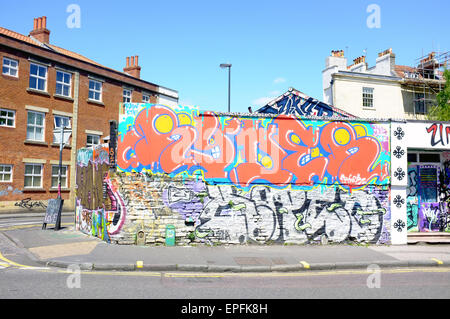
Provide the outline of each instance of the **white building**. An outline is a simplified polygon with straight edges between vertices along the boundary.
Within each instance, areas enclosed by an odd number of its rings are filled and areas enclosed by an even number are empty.
[[[359,117],[368,118],[424,119],[429,107],[433,105],[437,93],[444,87],[445,81],[442,76],[441,70],[443,63],[439,61],[443,58],[448,59],[448,53],[437,56],[434,52],[421,59],[417,67],[396,65],[395,56],[391,48],[378,54],[375,66],[369,68],[364,55],[353,60],[354,64],[347,66],[347,59],[342,51],[332,51],[332,55],[326,58],[326,66],[322,72],[323,78],[323,101]]]

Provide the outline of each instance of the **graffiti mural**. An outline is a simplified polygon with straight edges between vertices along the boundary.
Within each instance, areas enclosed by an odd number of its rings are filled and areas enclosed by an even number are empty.
[[[164,225],[177,223],[178,241],[184,236],[201,243],[311,243],[325,240],[338,243],[350,241],[374,243],[390,243],[389,176],[390,165],[389,124],[352,121],[321,121],[301,120],[293,116],[280,115],[272,117],[225,116],[184,107],[173,109],[162,105],[126,103],[118,125],[117,172],[110,182],[117,185],[129,218],[135,222],[122,230],[129,239],[142,233],[148,243],[160,243],[164,241],[162,233]],[[92,231],[94,223],[91,214],[80,212],[86,216],[85,227]]]
[[[112,235],[118,234],[124,223],[126,216],[126,209],[123,201],[115,186],[111,181],[109,170],[109,154],[106,149],[100,147],[93,149],[86,148],[78,150],[77,155],[76,184],[76,229],[100,238],[108,242],[110,241]]]
[[[262,184],[277,188],[292,187],[296,189],[308,189],[315,185],[336,185],[345,190],[361,189],[369,185],[389,185],[389,152],[388,125],[359,122],[347,122],[303,121],[293,116],[278,116],[274,118],[246,118],[218,116],[211,112],[200,113],[196,110],[188,109],[173,110],[162,105],[142,104],[124,104],[125,111],[120,120],[119,129],[117,161],[119,172],[138,172],[165,173],[172,177],[180,175],[189,176],[202,175],[205,181],[212,184],[231,184],[248,191],[253,186]]]
[[[294,115],[298,117],[306,116],[329,117],[335,116],[347,118],[353,118],[353,116],[332,106],[306,95],[297,90],[291,88],[290,90],[278,98],[257,110],[256,113],[275,114]]]

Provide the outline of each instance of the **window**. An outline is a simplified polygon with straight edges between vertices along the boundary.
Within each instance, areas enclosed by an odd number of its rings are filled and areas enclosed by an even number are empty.
[[[373,106],[373,93],[374,89],[372,88],[363,87],[363,107],[372,108]]]
[[[25,164],[25,178],[24,187],[27,188],[41,188],[42,186],[42,177],[43,165],[41,164]]]
[[[415,93],[414,102],[415,113],[418,114],[425,114],[425,98],[424,93]]]
[[[149,103],[150,101],[150,96],[149,95],[145,95],[144,93],[142,101],[144,103]]]
[[[52,165],[52,174],[51,187],[53,188],[57,188],[58,186],[59,169],[59,165]],[[61,188],[67,188],[67,166],[62,166],[61,169]]]
[[[441,161],[440,154],[438,153],[408,153],[408,162],[411,163],[440,163]]]
[[[71,96],[71,75],[72,74],[61,71],[57,71],[56,74],[56,91],[55,93],[62,96],[69,97]]]
[[[10,165],[0,164],[0,182],[12,182],[12,167],[14,166]]]
[[[15,76],[13,77],[18,77],[18,61],[4,57],[3,59],[3,63],[2,72],[4,75]]]
[[[11,110],[4,109],[0,109],[0,126],[11,127],[15,127],[15,111]]]
[[[92,147],[96,145],[100,145],[100,136],[98,135],[88,134],[87,137],[87,142],[86,146],[88,147]]]
[[[102,84],[101,82],[90,79],[89,82],[89,99],[97,101],[101,101],[102,95]]]
[[[46,91],[47,87],[47,67],[40,65],[32,63],[30,65],[30,77],[29,88],[34,89],[42,91]]]
[[[54,120],[53,142],[59,144],[61,140],[61,128],[65,128],[64,131],[64,141],[67,142],[66,139],[66,135],[68,134],[67,129],[71,128],[71,122],[70,117],[55,115]],[[69,139],[67,136],[67,140]]]
[[[436,163],[440,163],[440,154],[436,153],[421,153],[420,155],[419,153],[420,162],[427,162]]]
[[[28,111],[27,128],[27,140],[40,141],[44,141],[44,117],[45,117],[44,113],[37,112],[33,111]]]
[[[417,162],[417,153],[408,153],[407,156],[407,161],[409,162],[413,162],[411,163]]]
[[[131,101],[132,91],[128,89],[123,89],[123,103],[130,103]]]

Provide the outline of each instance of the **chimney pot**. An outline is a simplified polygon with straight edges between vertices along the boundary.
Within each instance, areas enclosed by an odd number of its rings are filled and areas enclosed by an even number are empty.
[[[32,36],[39,41],[43,43],[49,43],[49,40],[50,32],[47,28],[47,18],[48,17],[44,16],[43,17],[39,17],[34,19],[34,22],[33,29],[30,33],[30,36]]]
[[[135,56],[135,66],[138,66],[138,56]]]
[[[130,65],[130,57],[127,57],[126,60],[126,67],[129,67]]]

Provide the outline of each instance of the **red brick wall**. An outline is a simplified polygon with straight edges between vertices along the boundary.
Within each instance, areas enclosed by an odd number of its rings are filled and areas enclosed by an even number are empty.
[[[0,62],[3,66],[3,57],[6,56],[19,61],[19,73],[17,78],[0,74],[0,108],[15,110],[15,128],[0,127],[0,164],[13,164],[13,183],[0,183],[0,210],[9,201],[9,206],[24,199],[29,198],[46,202],[50,198],[56,198],[57,192],[51,188],[51,161],[59,161],[59,145],[52,145],[53,141],[54,115],[51,111],[55,110],[74,114],[74,100],[55,97],[56,75],[55,62],[36,57],[35,60],[49,63],[47,81],[47,94],[30,92],[29,88],[30,54],[4,46],[0,44]],[[87,137],[86,130],[99,131],[103,132],[102,139],[110,135],[109,128],[110,119],[118,121],[119,105],[123,100],[123,86],[122,82],[81,70],[77,70],[80,74],[78,104],[78,122],[76,148],[78,149],[86,146]],[[48,109],[45,118],[45,141],[44,145],[26,143],[27,105]],[[25,167],[24,158],[43,159],[47,161],[43,166],[43,190],[39,191],[24,190],[24,173]],[[103,80],[102,93],[102,104],[93,103],[88,101],[90,75]],[[142,90],[133,86],[132,97],[132,102],[142,102]],[[66,147],[63,151],[63,161],[71,162],[71,147]],[[75,98],[75,73],[72,77],[72,98]],[[69,165],[67,176],[68,188],[72,188],[76,185],[70,185],[70,167]],[[63,199],[68,200],[70,195],[68,190],[62,192]],[[151,102],[156,102],[156,98],[151,95]],[[60,60],[67,63],[67,57]],[[77,67],[79,63],[75,61],[73,65]],[[64,64],[57,64],[61,67],[65,67]],[[112,78],[118,78],[115,74]],[[101,74],[105,74],[104,69]]]

